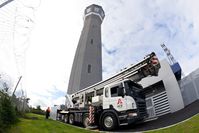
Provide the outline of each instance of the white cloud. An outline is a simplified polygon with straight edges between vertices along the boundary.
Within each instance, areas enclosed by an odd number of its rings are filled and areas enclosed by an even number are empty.
[[[187,3],[187,1],[172,1],[172,2],[163,0],[159,1],[153,0],[148,1],[123,1],[122,5],[119,1],[117,8],[109,8],[109,13],[113,13],[111,18],[107,18],[103,26],[104,26],[106,30],[103,34],[104,41],[103,42],[106,48],[113,49],[118,51],[109,57],[105,52],[103,57],[107,57],[104,61],[104,68],[107,72],[106,75],[110,75],[111,71],[113,74],[116,69],[119,70],[122,66],[124,67],[128,64],[134,63],[146,54],[151,51],[155,51],[162,60],[163,56],[163,51],[159,45],[164,42],[170,49],[176,60],[180,62],[182,66],[186,63],[182,63],[184,58],[188,58],[191,62],[192,58],[195,60],[198,46],[198,40],[196,37],[199,30],[197,27],[198,23],[194,22],[199,18],[196,12],[198,12],[198,8],[195,6],[198,1],[192,1]],[[189,65],[188,69],[184,69],[185,73],[190,73],[195,68],[199,66],[195,65]],[[109,66],[114,63],[114,68]],[[196,14],[192,16],[191,14]]]

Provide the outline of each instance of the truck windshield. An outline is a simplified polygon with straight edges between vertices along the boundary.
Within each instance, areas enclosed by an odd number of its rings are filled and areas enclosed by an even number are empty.
[[[144,95],[142,86],[138,84],[133,82],[134,81],[126,81],[125,83],[126,95],[128,95],[132,96],[136,98],[140,98],[145,99],[145,95]]]

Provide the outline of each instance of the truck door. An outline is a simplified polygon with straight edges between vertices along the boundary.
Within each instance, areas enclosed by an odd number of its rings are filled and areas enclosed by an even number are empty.
[[[109,87],[105,87],[104,91],[103,100],[103,109],[108,109],[110,104],[109,105],[110,97],[110,90],[109,92],[110,88]]]
[[[104,97],[105,95],[103,106],[104,110],[106,108],[110,108],[110,106],[113,106],[114,109],[118,111],[121,111],[126,110],[126,101],[124,97],[124,87],[123,89],[122,84],[119,84],[115,85],[108,87],[105,88],[105,93]]]

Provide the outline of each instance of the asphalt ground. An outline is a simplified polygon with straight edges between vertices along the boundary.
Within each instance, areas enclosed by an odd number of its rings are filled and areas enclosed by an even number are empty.
[[[178,111],[174,113],[167,114],[158,118],[158,119],[151,121],[143,123],[131,125],[126,126],[122,126],[118,129],[112,132],[136,132],[150,130],[166,127],[177,123],[187,119],[199,113],[199,100],[198,100],[183,108],[183,109]]]

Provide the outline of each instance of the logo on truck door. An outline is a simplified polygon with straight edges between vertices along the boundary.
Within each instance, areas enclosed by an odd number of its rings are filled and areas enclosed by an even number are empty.
[[[117,107],[121,108],[123,105],[122,99],[118,99],[117,103]]]

